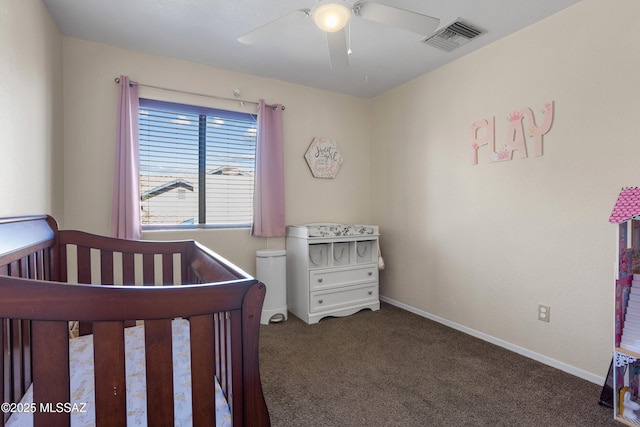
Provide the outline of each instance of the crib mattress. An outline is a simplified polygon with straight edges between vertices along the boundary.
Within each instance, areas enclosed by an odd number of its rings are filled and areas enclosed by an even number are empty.
[[[71,376],[70,381],[71,391],[70,402],[72,427],[86,427],[95,425],[93,343],[93,335],[70,339],[70,366]],[[127,426],[146,426],[146,381],[144,347],[144,329],[142,325],[125,329],[125,356],[127,407]],[[183,318],[172,321],[173,342],[174,388],[174,401],[175,427],[192,426],[192,412],[189,331],[189,322]],[[215,386],[216,426],[231,426],[231,417],[229,407],[216,379]],[[33,427],[33,414],[28,412],[14,412],[8,420],[6,426],[21,427]],[[31,385],[21,400],[22,407],[33,402],[33,394]]]

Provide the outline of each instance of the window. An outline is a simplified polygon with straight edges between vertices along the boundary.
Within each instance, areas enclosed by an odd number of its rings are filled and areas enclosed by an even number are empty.
[[[194,226],[209,225],[221,227],[251,227],[252,220],[256,143],[256,117],[248,114],[145,99],[140,99],[139,124],[141,217],[142,225],[151,228],[155,226]]]

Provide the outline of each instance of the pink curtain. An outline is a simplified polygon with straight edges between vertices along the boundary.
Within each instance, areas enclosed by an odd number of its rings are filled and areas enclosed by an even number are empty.
[[[141,235],[140,208],[139,171],[138,124],[138,113],[139,101],[137,84],[131,83],[128,77],[120,75],[115,158],[112,206],[112,217],[111,232],[114,237],[130,239],[140,239]]]
[[[285,232],[284,165],[282,110],[281,105],[269,106],[260,98],[258,115],[256,161],[253,228],[252,235],[261,237],[284,236]]]

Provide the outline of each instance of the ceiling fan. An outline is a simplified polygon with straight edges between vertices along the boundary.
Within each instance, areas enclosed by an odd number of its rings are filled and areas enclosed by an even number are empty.
[[[239,37],[238,41],[247,44],[252,44],[264,37],[304,17],[311,18],[320,29],[326,32],[331,68],[336,69],[345,68],[349,66],[347,41],[345,27],[353,16],[380,23],[393,27],[423,35],[428,35],[434,32],[438,27],[440,19],[415,12],[365,0],[358,0],[350,8],[341,3],[325,3],[310,9],[300,9],[283,16],[251,31]]]

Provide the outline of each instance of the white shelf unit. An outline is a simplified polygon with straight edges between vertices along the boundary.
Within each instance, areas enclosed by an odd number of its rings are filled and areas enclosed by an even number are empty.
[[[348,316],[364,309],[378,310],[380,306],[379,297],[378,263],[378,228],[374,226],[366,226],[367,234],[334,235],[316,236],[310,235],[308,226],[288,226],[286,239],[287,259],[287,299],[289,311],[308,324],[313,324],[328,316]]]

